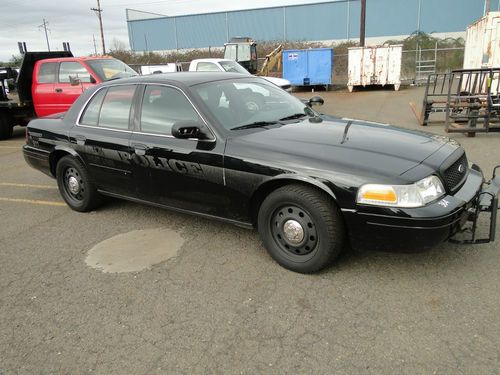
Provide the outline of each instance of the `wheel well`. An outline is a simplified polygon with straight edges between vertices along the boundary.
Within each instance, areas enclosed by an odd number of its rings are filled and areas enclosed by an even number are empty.
[[[12,120],[12,117],[10,113],[7,110],[0,108],[0,124],[13,125],[11,124]]]
[[[293,179],[280,179],[276,180],[273,180],[266,183],[259,187],[252,197],[250,203],[250,216],[253,224],[256,225],[259,210],[262,203],[267,196],[277,189],[287,185],[301,185],[313,188],[317,190],[328,194],[331,199],[335,200],[331,193],[329,193],[325,190],[311,183],[306,182]]]
[[[56,177],[56,168],[59,161],[62,157],[69,155],[72,155],[68,152],[63,150],[56,150],[50,154],[49,161],[51,174],[55,177]]]

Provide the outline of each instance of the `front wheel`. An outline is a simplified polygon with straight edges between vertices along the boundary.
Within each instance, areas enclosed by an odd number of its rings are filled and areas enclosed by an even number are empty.
[[[101,202],[101,198],[90,178],[86,169],[80,161],[71,156],[66,156],[60,159],[56,167],[56,176],[59,190],[64,200],[73,210],[81,212],[87,212],[92,210],[98,206]]]
[[[9,115],[8,115],[4,113],[0,113],[0,140],[3,140],[11,138],[13,134],[13,126],[11,123]]]
[[[258,214],[258,225],[259,233],[268,252],[280,265],[295,272],[306,273],[311,273],[319,271],[332,263],[342,251],[345,240],[345,227],[339,209],[327,194],[312,187],[295,184],[285,186],[274,191],[263,201]]]

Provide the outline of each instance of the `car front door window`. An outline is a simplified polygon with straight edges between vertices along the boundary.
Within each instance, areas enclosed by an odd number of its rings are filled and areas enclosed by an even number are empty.
[[[59,83],[70,83],[70,77],[77,78],[83,83],[92,83],[92,77],[88,71],[83,65],[78,62],[61,62],[59,69]]]
[[[143,99],[141,114],[141,132],[165,135],[171,135],[171,129],[173,124],[180,121],[198,121],[198,115],[191,104],[181,91],[170,87],[150,85],[146,87]]]

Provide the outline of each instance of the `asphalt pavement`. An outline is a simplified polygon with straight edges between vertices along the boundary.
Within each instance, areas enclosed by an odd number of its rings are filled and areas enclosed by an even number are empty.
[[[24,129],[16,128],[15,138],[0,143],[0,374],[430,374],[500,374],[500,228],[496,233],[499,241],[485,245],[465,246],[446,243],[431,251],[418,254],[405,254],[370,252],[347,252],[330,269],[315,275],[301,275],[283,269],[268,256],[256,232],[209,220],[113,199],[93,213],[76,213],[63,204],[54,180],[26,166],[20,148],[24,141]],[[443,124],[432,124],[423,130],[417,124],[407,102],[415,101],[420,105],[422,88],[409,88],[396,92],[389,90],[317,93],[325,98],[324,112],[354,118],[393,123],[409,128],[444,134]],[[177,247],[168,257],[140,271],[106,272],[94,255],[102,242],[131,233],[149,233],[154,230],[164,235],[166,245]],[[478,163],[489,174],[493,166],[500,163],[500,137],[498,133],[467,138],[461,134],[453,135],[466,149],[469,159]],[[310,93],[301,91],[297,96],[308,97]]]

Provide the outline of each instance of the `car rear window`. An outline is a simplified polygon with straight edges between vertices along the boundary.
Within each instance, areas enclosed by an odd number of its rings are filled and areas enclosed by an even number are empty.
[[[46,63],[42,63],[39,70],[38,75],[38,83],[55,83],[56,79],[57,63],[53,62],[48,62]]]
[[[129,118],[136,86],[134,85],[122,85],[100,90],[95,94],[87,105],[79,122],[82,125],[94,126],[124,130],[128,130],[129,126]]]
[[[107,91],[106,89],[100,89],[94,96],[87,106],[80,121],[81,124],[85,125],[94,126],[98,125],[99,116],[103,100]]]
[[[129,116],[132,102],[135,90],[135,85],[125,85],[123,86],[118,86],[110,87],[107,92],[102,103],[99,116],[98,126],[126,130],[128,130],[129,124]]]
[[[220,71],[216,64],[209,62],[198,62],[196,70],[199,71]]]

